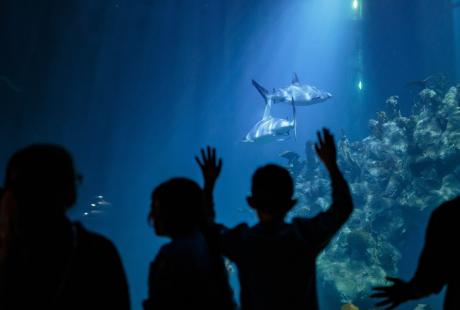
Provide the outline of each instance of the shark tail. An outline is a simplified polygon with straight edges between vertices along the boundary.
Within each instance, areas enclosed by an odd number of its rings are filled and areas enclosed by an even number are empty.
[[[253,85],[258,91],[262,96],[267,103],[268,94],[269,96],[269,91],[262,86],[254,80],[252,80],[252,83]]]

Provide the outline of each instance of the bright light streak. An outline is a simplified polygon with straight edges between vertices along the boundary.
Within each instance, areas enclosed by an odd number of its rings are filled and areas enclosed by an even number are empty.
[[[361,92],[363,90],[364,86],[362,81],[360,80],[358,83],[358,88]]]
[[[352,7],[354,10],[358,10],[359,8],[359,0],[353,0],[352,3]]]

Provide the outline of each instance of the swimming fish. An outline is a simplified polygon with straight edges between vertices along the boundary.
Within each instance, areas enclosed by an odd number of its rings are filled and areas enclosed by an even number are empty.
[[[405,84],[409,87],[412,88],[418,88],[421,90],[427,88],[429,83],[433,78],[433,76],[431,75],[422,80],[415,80],[409,81]]]
[[[291,103],[293,100],[297,106],[306,106],[315,104],[326,101],[332,97],[331,93],[323,91],[313,86],[309,85],[301,85],[298,78],[297,74],[294,73],[291,84],[289,86],[282,88],[274,89],[271,93],[266,89],[254,80],[252,80],[252,83],[262,96],[265,99],[266,103],[270,101],[275,104],[278,103]]]
[[[291,121],[286,119],[276,118],[270,115],[272,104],[270,100],[266,103],[264,114],[262,120],[255,124],[253,128],[247,133],[245,140],[242,142],[255,142],[264,143],[278,141],[285,141],[291,137],[291,132],[293,132],[296,138],[296,110],[294,100],[290,101],[292,105],[293,111],[293,120]]]

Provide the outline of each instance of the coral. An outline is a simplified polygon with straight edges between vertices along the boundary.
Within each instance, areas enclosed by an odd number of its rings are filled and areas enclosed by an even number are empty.
[[[388,98],[386,102],[388,111],[389,111],[389,115],[391,119],[399,117],[401,117],[400,107],[399,102],[399,96],[392,96]]]
[[[394,275],[398,273],[398,264],[401,259],[400,248],[408,224],[413,223],[439,204],[460,194],[460,110],[459,102],[460,94],[460,86],[447,88],[445,84],[436,86],[433,79],[429,87],[422,90],[412,108],[412,114],[408,116],[401,115],[399,97],[393,96],[386,101],[387,111],[378,112],[376,118],[369,121],[370,135],[358,141],[350,141],[343,133],[338,142],[338,161],[350,185],[356,209],[348,222],[318,259],[319,280],[335,288],[343,303],[352,302],[356,304],[368,298],[372,286],[384,284],[386,275]],[[291,216],[307,216],[326,209],[330,203],[330,186],[328,178],[313,155],[312,143],[308,142],[306,148],[306,159],[296,158],[299,163],[293,173],[296,184],[296,191],[299,202]],[[419,305],[416,309],[428,309],[427,305]],[[293,169],[292,161],[289,166]]]

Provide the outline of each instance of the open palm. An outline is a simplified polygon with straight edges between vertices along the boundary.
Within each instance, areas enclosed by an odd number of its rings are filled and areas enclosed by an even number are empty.
[[[201,149],[201,158],[197,156],[195,157],[196,163],[200,166],[204,180],[204,187],[205,191],[213,191],[215,185],[217,180],[220,175],[222,168],[222,158],[217,159],[216,154],[216,149],[209,146],[207,146],[206,149]]]
[[[315,144],[315,150],[317,154],[326,167],[329,171],[333,168],[335,168],[337,164],[337,155],[336,148],[333,136],[328,129],[324,128],[322,132],[317,132],[317,136],[318,140]]]

